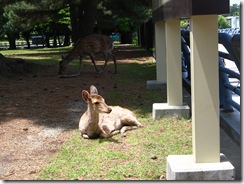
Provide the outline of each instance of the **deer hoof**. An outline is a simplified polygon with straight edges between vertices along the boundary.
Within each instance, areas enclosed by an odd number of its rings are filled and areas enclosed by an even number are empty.
[[[141,128],[144,126],[140,124],[137,126]]]
[[[89,139],[88,135],[84,134],[82,134],[82,137],[85,139]]]

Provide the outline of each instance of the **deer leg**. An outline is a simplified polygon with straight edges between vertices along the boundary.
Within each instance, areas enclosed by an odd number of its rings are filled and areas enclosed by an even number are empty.
[[[103,56],[104,54],[105,62],[103,66],[102,71],[104,71],[106,66],[109,59],[107,52],[106,55],[104,52]]]
[[[143,126],[140,122],[135,119],[131,124],[132,125],[134,125],[138,127],[143,127]]]
[[[117,71],[117,65],[115,56],[110,52],[105,54],[104,53],[105,62],[103,67],[103,71],[104,71],[107,64],[109,60],[110,57],[114,62],[115,71],[114,72],[116,75]]]
[[[103,134],[109,135],[111,133],[110,129],[106,126],[108,125],[102,125],[102,129],[101,130]]]
[[[135,126],[123,126],[120,131],[121,135],[122,134],[129,130],[137,129],[139,127]]]
[[[95,56],[94,55],[90,55],[90,57],[94,66],[97,73],[99,73],[99,72],[96,65],[95,60]]]
[[[110,135],[112,136],[120,133],[122,131],[118,130],[113,130],[115,131],[112,131]]]
[[[104,138],[108,138],[113,136],[114,135],[118,134],[122,131],[118,130],[114,129],[115,130],[110,130],[107,125],[102,125],[102,127],[100,137]]]
[[[113,134],[111,134],[112,130],[111,132],[107,125],[102,125],[101,130],[100,137],[103,138],[108,138],[113,136]]]
[[[126,118],[126,120],[122,120],[122,124],[128,126],[132,126],[143,127],[143,126],[133,115],[129,114],[128,115]]]
[[[115,69],[114,74],[118,73],[117,72],[117,65],[115,56],[110,52],[109,53],[109,57],[114,61],[114,65]]]
[[[85,139],[89,139],[89,136],[86,134],[82,134],[81,132],[81,136]]]
[[[79,74],[81,74],[81,70],[82,62],[82,56],[80,56],[80,61],[79,70]]]

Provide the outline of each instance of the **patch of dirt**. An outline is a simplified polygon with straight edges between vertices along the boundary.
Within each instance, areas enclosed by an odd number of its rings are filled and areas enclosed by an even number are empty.
[[[103,89],[103,94],[113,91],[113,79],[114,75],[112,72],[114,68],[112,60],[110,61],[106,71],[101,76],[97,76],[93,64],[84,66],[82,76],[74,78],[59,78],[58,72],[58,65],[42,66],[38,67],[37,74],[28,74],[14,77],[10,79],[0,76],[0,138],[1,142],[0,151],[0,180],[36,180],[39,170],[47,164],[49,158],[60,150],[60,146],[77,132],[78,125],[80,117],[86,109],[86,104],[82,101],[81,92],[82,89],[89,89],[90,85],[95,84],[98,88]],[[120,63],[128,63],[134,60],[140,62],[144,62],[150,58],[149,53],[142,50],[135,50],[128,46],[118,46],[114,53],[118,62],[118,71]],[[77,72],[77,69],[72,68],[70,71]]]

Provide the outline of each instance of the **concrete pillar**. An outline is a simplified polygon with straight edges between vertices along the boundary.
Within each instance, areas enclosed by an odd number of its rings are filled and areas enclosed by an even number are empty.
[[[175,19],[173,20],[169,20],[165,22],[165,44],[161,43],[161,45],[164,45],[166,58],[167,80],[167,103],[153,103],[153,119],[157,119],[162,117],[166,117],[179,116],[187,118],[190,116],[190,110],[189,106],[183,105],[183,101],[182,78],[182,71],[181,50],[181,46],[180,19]],[[158,49],[156,46],[156,52]]]
[[[166,55],[165,36],[165,22],[163,21],[159,21],[155,23],[155,38],[156,56],[156,82],[155,80],[151,81],[147,81],[147,88],[151,89],[154,88],[160,88],[164,87],[167,81],[166,77]]]
[[[166,21],[165,31],[166,33],[166,45],[167,45],[166,49],[167,81],[167,102],[169,106],[180,106],[183,104],[182,91],[182,71],[181,50],[181,41],[180,24],[180,20],[178,19],[174,19]]]
[[[190,34],[191,54],[191,86],[192,104],[193,142],[193,155],[196,163],[207,163],[220,162],[220,147],[219,102],[218,65],[218,32],[217,15],[207,15],[203,16],[193,16],[190,18],[191,28]]]
[[[156,23],[155,24],[155,34],[156,56],[156,61],[157,61],[156,65],[157,79],[158,82],[166,83],[166,52],[165,35],[165,23],[164,21],[160,21]]]
[[[193,155],[169,155],[167,158],[166,176],[167,180],[234,180],[234,168],[224,155],[220,153],[219,104],[218,64],[218,48],[217,15],[205,15],[203,16],[193,16],[190,18],[191,28],[190,36],[191,52],[191,79],[192,111],[192,129],[193,151]]]

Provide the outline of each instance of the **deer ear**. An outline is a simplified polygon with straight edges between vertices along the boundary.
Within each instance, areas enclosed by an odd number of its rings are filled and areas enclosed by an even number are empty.
[[[98,94],[98,92],[97,88],[93,85],[91,85],[90,88],[90,93],[93,94]]]
[[[84,100],[84,101],[88,102],[90,99],[90,95],[88,91],[84,90],[82,92],[82,96]]]

